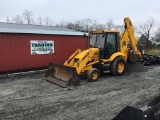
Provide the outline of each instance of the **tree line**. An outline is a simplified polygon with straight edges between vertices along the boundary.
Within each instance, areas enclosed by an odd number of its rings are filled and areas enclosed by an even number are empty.
[[[62,21],[58,23],[57,22],[54,26],[66,27],[72,29],[79,31],[87,31],[95,29],[112,29],[114,27],[118,27],[116,28],[121,29],[121,26],[115,26],[115,24],[114,24],[112,19],[108,20],[106,24],[101,24],[96,21],[98,20],[92,20],[88,18],[87,19],[79,20],[78,20],[74,22],[70,22]],[[6,21],[9,22],[21,24],[25,24],[42,25],[53,26],[53,21],[49,16],[45,16],[45,17],[40,16],[36,18],[34,16],[33,12],[29,10],[25,10],[21,13],[23,14],[18,14],[14,15],[11,19],[9,18],[11,17],[7,16]]]
[[[105,24],[98,23],[97,20],[93,20],[88,18],[82,20],[78,20],[74,22],[70,22],[62,21],[53,25],[53,21],[49,16],[45,16],[45,17],[40,16],[36,18],[35,17],[32,11],[28,10],[24,10],[21,14],[14,15],[11,19],[7,16],[6,21],[9,22],[21,24],[29,24],[38,25],[55,26],[66,27],[70,29],[73,29],[77,31],[81,31],[86,32],[92,30],[98,30],[109,29],[107,30],[115,29],[121,31],[119,32],[123,32],[124,28],[124,26],[122,25],[116,25],[112,19],[107,20]],[[151,17],[145,22],[140,24],[135,27],[135,33],[139,36],[138,39],[139,44],[141,44],[145,47],[148,48],[160,46],[155,43],[160,42],[160,27],[159,29],[156,25],[156,20]],[[153,28],[154,29],[157,28],[156,32],[152,33]],[[155,35],[153,35],[151,37],[151,33]]]
[[[40,16],[36,18],[34,16],[33,12],[29,10],[25,10],[21,13],[23,14],[18,14],[14,15],[10,20],[9,16],[7,16],[6,21],[9,22],[21,24],[28,24],[39,25],[43,25],[52,26],[53,25],[53,21],[52,20],[49,16],[45,16],[45,17]]]

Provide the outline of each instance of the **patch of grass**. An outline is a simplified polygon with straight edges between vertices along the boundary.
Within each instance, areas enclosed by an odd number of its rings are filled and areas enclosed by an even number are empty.
[[[145,54],[152,55],[160,55],[160,49],[153,49],[145,51]]]

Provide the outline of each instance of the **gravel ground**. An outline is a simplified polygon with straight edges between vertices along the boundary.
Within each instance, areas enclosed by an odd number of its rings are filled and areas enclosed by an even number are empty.
[[[127,105],[133,106],[139,108],[143,106],[154,98],[159,95],[160,91],[160,66],[147,66],[145,67],[137,63],[136,64],[128,65],[126,70],[126,74],[123,76],[114,77],[109,74],[103,74],[100,79],[96,82],[89,82],[83,77],[81,81],[81,86],[75,87],[66,88],[62,88],[58,86],[46,81],[42,79],[43,74],[28,75],[28,76],[9,78],[0,80],[0,120],[78,120],[82,119],[87,120],[110,120],[123,109]]]

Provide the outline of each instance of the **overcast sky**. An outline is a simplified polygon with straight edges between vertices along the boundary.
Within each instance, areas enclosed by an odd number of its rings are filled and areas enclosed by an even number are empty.
[[[130,17],[131,20],[134,25],[145,22],[150,17],[156,19],[157,23],[157,24],[160,28],[160,0],[0,0],[0,22],[5,22],[6,20],[6,16],[9,16],[10,20],[11,20],[13,16],[17,14],[21,14],[25,9],[32,11],[35,17],[35,18],[39,16],[48,16],[52,19],[54,24],[63,21],[69,21],[73,22],[77,20],[81,20],[87,18],[98,21],[98,23],[106,23],[107,20],[112,19],[113,19],[114,23],[118,25],[122,25],[123,23],[123,18],[126,17]]]

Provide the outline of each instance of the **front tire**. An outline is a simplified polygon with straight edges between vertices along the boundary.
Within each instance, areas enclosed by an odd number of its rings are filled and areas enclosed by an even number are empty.
[[[125,70],[125,62],[123,58],[119,57],[118,57],[116,58],[115,58],[111,64],[111,68],[110,71],[112,75],[116,76],[120,76],[124,74]]]
[[[95,68],[90,69],[87,73],[87,75],[88,81],[93,82],[93,81],[97,81],[100,75],[99,70]]]

